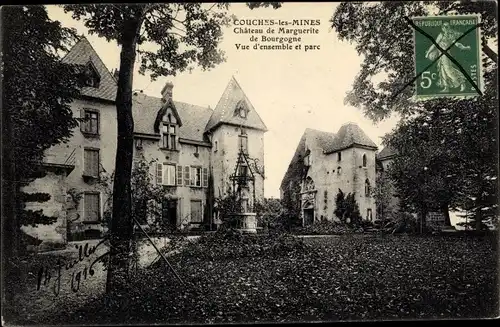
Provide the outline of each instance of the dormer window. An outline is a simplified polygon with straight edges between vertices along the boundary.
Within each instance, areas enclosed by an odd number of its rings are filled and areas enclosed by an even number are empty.
[[[165,123],[163,124],[162,135],[162,148],[166,149],[175,150],[176,150],[176,140],[177,142],[176,135],[176,125],[172,124]]]
[[[242,100],[241,100],[237,103],[236,108],[234,114],[236,116],[238,116],[242,118],[247,118],[248,112],[249,111],[247,107],[245,102]]]
[[[92,63],[90,62],[89,61],[85,68],[84,73],[84,86],[89,87],[95,88],[99,88],[100,81],[100,77],[96,69]]]

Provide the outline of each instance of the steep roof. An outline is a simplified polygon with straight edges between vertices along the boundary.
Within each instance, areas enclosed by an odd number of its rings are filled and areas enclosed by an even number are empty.
[[[394,156],[397,153],[396,150],[389,146],[385,146],[376,156],[376,158],[379,160],[389,159],[389,158]]]
[[[294,174],[296,171],[296,167],[300,159],[301,161],[304,156],[306,151],[306,147],[307,129],[302,136],[298,144],[294,154],[287,169],[280,185],[280,189],[285,189],[285,183],[292,178]]]
[[[204,128],[213,112],[211,109],[199,106],[176,101],[173,101],[181,120],[183,124],[179,131],[179,137],[186,139],[203,142],[206,141],[203,136],[204,132]],[[161,98],[149,96],[144,94],[139,93],[133,96],[133,108],[132,106],[134,121],[134,132],[146,134],[158,134],[154,132],[154,123],[159,110],[162,108],[163,104]]]
[[[329,148],[334,144],[336,136],[336,134],[331,132],[326,132],[314,129],[306,128],[304,135],[305,136],[307,140],[311,140],[316,146],[324,151]]]
[[[343,149],[348,148],[355,145],[368,147],[376,149],[377,145],[371,140],[357,124],[353,123],[348,123],[341,126],[335,137],[335,141],[330,144],[325,150],[325,153],[329,153],[337,151]]]
[[[81,36],[78,41],[71,49],[62,60],[65,63],[79,65],[86,65],[90,61],[96,69],[100,77],[100,83],[98,88],[88,87],[83,87],[81,93],[86,96],[109,101],[115,101],[117,88],[117,85],[115,80],[90,43],[85,36]]]
[[[267,131],[267,128],[249,100],[236,80],[233,75],[214,110],[205,128],[205,131],[209,131],[224,123],[233,124]],[[248,109],[246,119],[234,114],[237,107],[240,103],[244,103]]]

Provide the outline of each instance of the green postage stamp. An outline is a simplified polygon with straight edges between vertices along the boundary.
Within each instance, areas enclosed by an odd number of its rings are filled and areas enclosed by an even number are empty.
[[[418,77],[415,86],[415,96],[416,100],[440,97],[465,97],[478,96],[483,90],[480,30],[478,26],[480,19],[480,15],[452,15],[450,16],[439,16],[417,17],[412,18],[414,25],[414,47],[415,73]]]

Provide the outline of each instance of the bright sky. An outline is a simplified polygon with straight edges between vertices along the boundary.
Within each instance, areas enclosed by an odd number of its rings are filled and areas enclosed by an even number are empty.
[[[215,107],[232,75],[236,78],[269,130],[265,135],[265,168],[266,172],[265,197],[279,197],[279,186],[305,128],[312,128],[336,133],[341,125],[347,122],[356,122],[380,148],[381,137],[395,126],[396,118],[376,124],[365,118],[359,109],[344,105],[344,98],[358,72],[361,61],[353,46],[338,40],[335,31],[330,28],[329,22],[337,3],[317,3],[284,3],[281,9],[263,8],[251,10],[243,3],[232,4],[230,11],[240,19],[260,18],[289,20],[296,19],[320,19],[319,34],[304,36],[302,44],[318,44],[322,47],[316,51],[256,50],[236,50],[235,43],[250,44],[249,40],[250,34],[235,34],[232,26],[225,30],[221,49],[225,51],[227,60],[212,70],[204,72],[198,69],[171,77],[163,77],[152,83],[148,75],[142,76],[137,72],[134,76],[134,89],[143,89],[146,94],[153,96],[160,96],[160,92],[166,81],[172,81],[174,85],[173,94],[174,100],[205,106]],[[79,33],[85,35],[110,70],[118,68],[120,48],[114,43],[110,43],[94,35],[89,35],[82,22],[73,20],[69,14],[65,14],[62,8],[55,6],[47,6],[51,19],[61,21],[64,26],[76,28]]]

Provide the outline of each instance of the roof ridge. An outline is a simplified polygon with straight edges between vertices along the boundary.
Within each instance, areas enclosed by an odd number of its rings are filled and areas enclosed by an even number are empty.
[[[178,103],[187,105],[194,106],[208,110],[213,111],[210,107],[200,105],[196,104],[194,104],[182,101],[174,100],[173,99],[171,100],[175,103]],[[143,93],[141,93],[143,96],[159,100],[163,99],[160,97],[154,96]]]

